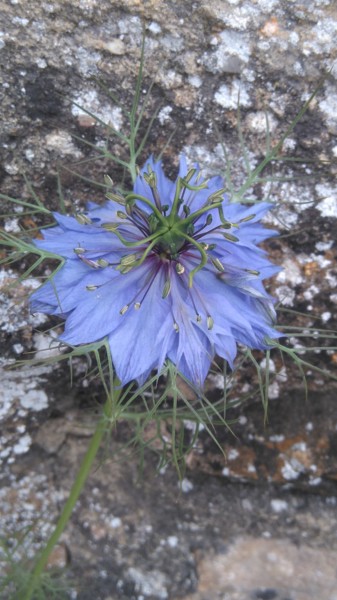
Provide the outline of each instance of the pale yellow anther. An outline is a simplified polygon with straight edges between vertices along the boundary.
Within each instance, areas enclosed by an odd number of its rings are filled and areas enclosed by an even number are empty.
[[[170,280],[167,280],[164,285],[163,291],[162,294],[162,298],[165,299],[167,297],[170,292],[171,286]]]
[[[120,264],[124,266],[130,265],[134,263],[138,260],[138,258],[137,254],[129,254],[127,255],[122,257],[120,261]]]
[[[179,331],[179,327],[177,323],[175,321],[173,325],[175,331],[178,333]]]
[[[139,310],[141,306],[141,303],[140,302],[136,302],[134,305],[134,309]]]
[[[98,265],[103,268],[109,266],[109,262],[107,260],[100,258],[102,259],[98,259],[97,262]]]
[[[184,273],[185,269],[183,265],[181,263],[177,262],[176,265],[176,271],[178,275],[182,275]]]
[[[86,287],[87,291],[92,291],[96,290],[98,286],[94,285],[87,285]]]
[[[225,269],[223,265],[219,259],[218,258],[210,257],[213,264],[218,271],[223,272],[225,271]]]
[[[90,218],[88,216],[81,213],[76,215],[75,214],[75,218],[79,224],[84,225],[88,224],[92,224],[92,222]]]
[[[208,330],[211,330],[213,328],[214,322],[213,318],[209,315],[207,317],[207,326]]]
[[[124,315],[127,311],[129,307],[129,305],[125,305],[119,312],[120,312],[120,315]]]

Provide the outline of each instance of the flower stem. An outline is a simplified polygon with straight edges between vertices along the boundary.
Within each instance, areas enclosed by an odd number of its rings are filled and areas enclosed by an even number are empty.
[[[121,388],[114,391],[114,398],[108,397],[104,406],[102,415],[98,423],[86,453],[83,459],[75,480],[72,487],[67,501],[60,516],[56,526],[45,547],[39,557],[32,572],[31,576],[25,589],[19,596],[19,600],[31,600],[38,583],[40,577],[48,561],[50,555],[54,547],[57,543],[67,524],[70,518],[77,501],[88,478],[91,468],[101,444],[103,437],[107,430],[107,420],[111,421],[113,414],[112,409],[121,393]]]

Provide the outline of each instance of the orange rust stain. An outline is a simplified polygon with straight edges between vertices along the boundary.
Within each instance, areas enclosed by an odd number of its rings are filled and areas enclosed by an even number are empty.
[[[267,37],[272,37],[279,34],[280,30],[277,18],[272,16],[269,20],[268,19],[261,30],[260,29],[261,34]]]
[[[315,274],[319,271],[319,266],[317,262],[315,261],[311,261],[307,263],[306,263],[304,267],[304,272],[307,277],[311,276]]]

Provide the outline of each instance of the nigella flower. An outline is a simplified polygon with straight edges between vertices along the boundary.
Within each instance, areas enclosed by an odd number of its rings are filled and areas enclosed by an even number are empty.
[[[108,338],[113,362],[118,376],[123,384],[132,380],[144,381],[153,369],[159,370],[168,359],[195,385],[202,386],[215,354],[221,356],[233,367],[238,342],[251,348],[262,349],[269,347],[266,339],[280,336],[273,326],[274,316],[273,300],[266,292],[261,281],[279,271],[268,260],[257,244],[274,233],[260,225],[260,218],[271,206],[262,202],[249,207],[229,202],[220,176],[204,180],[197,165],[188,171],[185,159],[181,158],[179,173],[175,183],[167,179],[160,164],[151,157],[137,176],[133,191],[124,197],[118,194],[108,194],[109,200],[103,207],[89,202],[86,212],[72,217],[54,213],[58,225],[44,231],[44,239],[35,242],[38,247],[65,257],[65,263],[55,277],[32,295],[31,304],[33,310],[61,316],[66,319],[64,332],[59,338],[72,346]]]

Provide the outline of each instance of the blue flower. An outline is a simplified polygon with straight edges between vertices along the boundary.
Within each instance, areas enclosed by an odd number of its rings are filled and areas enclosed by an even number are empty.
[[[65,263],[53,279],[37,290],[31,297],[31,311],[63,316],[66,320],[64,332],[59,338],[72,346],[108,338],[114,365],[118,376],[123,384],[133,380],[144,381],[153,369],[159,370],[168,359],[195,385],[202,386],[214,356],[219,354],[232,368],[238,342],[256,350],[268,348],[267,338],[274,338],[280,335],[273,327],[274,315],[273,300],[265,291],[262,281],[276,273],[279,269],[271,264],[257,244],[274,233],[261,225],[260,220],[271,205],[261,202],[249,207],[229,202],[220,176],[207,181],[202,177],[198,165],[188,171],[185,159],[181,157],[179,173],[175,183],[167,179],[160,164],[151,157],[137,177],[133,191],[124,197],[118,194],[108,194],[109,200],[103,207],[89,202],[86,212],[72,217],[54,213],[58,225],[44,231],[44,240],[35,240],[36,246],[64,257]]]

